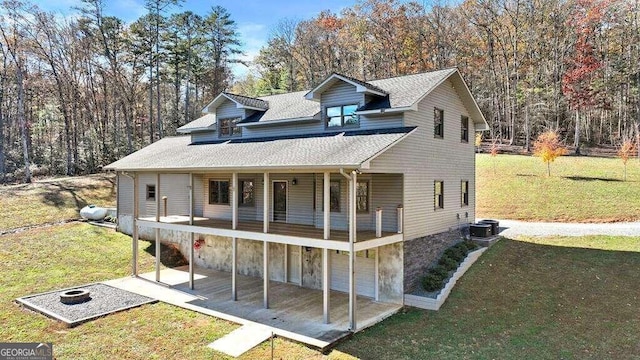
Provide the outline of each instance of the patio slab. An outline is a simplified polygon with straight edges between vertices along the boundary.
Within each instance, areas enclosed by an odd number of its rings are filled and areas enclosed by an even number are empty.
[[[165,269],[161,271],[161,284],[154,281],[155,273],[144,274],[139,277],[129,277],[104,282],[109,285],[117,287],[181,307],[244,325],[250,324],[266,326],[276,335],[297,341],[321,349],[326,348],[341,338],[350,334],[348,316],[348,294],[331,290],[330,299],[330,324],[323,324],[323,308],[322,291],[274,281],[270,281],[270,309],[264,309],[263,304],[262,278],[237,275],[238,301],[231,300],[231,273],[199,268],[195,271],[194,291],[188,288],[188,272],[186,267],[172,269]],[[357,330],[361,330],[378,322],[398,311],[402,305],[378,302],[366,297],[357,296]]]

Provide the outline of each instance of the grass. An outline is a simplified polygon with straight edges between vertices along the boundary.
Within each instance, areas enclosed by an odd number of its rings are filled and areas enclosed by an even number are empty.
[[[115,176],[104,174],[40,181],[29,184],[6,186],[0,186],[0,207],[3,211],[0,220],[0,231],[40,224],[51,223],[79,218],[79,210],[89,204],[96,204],[102,206],[115,206]]]
[[[546,165],[537,157],[501,154],[493,158],[486,154],[478,154],[477,159],[476,190],[477,188],[476,212],[478,217],[536,221],[581,222],[611,222],[640,220],[640,164],[635,160],[629,160],[627,167],[628,174],[626,183],[622,181],[623,165],[620,159],[585,157],[561,157],[551,164],[551,177],[546,177]]]
[[[162,303],[153,304],[114,314],[86,323],[74,328],[66,328],[58,322],[21,308],[13,302],[15,298],[31,294],[64,288],[128,275],[130,270],[130,237],[86,224],[71,223],[52,227],[33,229],[22,232],[0,236],[0,257],[4,263],[0,270],[3,290],[0,294],[0,340],[7,342],[53,342],[55,356],[59,359],[212,359],[222,359],[227,358],[205,346],[211,342],[234,330],[238,325]],[[276,338],[274,348],[276,358],[322,358],[322,354],[296,343]],[[140,271],[152,271],[154,261],[150,242],[141,242],[140,255]],[[270,344],[264,344],[243,355],[245,359],[265,358],[271,354]],[[336,351],[330,358],[346,358]]]
[[[519,241],[504,239],[486,252],[458,283],[448,300],[438,312],[410,309],[356,335],[350,340],[338,346],[339,350],[362,358],[393,359],[435,358],[440,359],[493,359],[530,358],[534,359],[633,358],[640,354],[640,344],[636,335],[640,329],[640,320],[638,316],[640,279],[637,274],[640,263],[640,238],[612,237],[526,238]]]

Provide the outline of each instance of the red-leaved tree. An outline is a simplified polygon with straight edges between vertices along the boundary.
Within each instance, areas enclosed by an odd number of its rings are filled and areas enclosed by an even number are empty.
[[[602,64],[595,54],[593,42],[595,38],[595,32],[602,22],[610,0],[577,0],[573,12],[569,18],[567,25],[576,30],[576,41],[573,54],[568,60],[567,69],[562,78],[562,90],[569,102],[570,107],[575,111],[575,128],[574,145],[576,149],[576,154],[580,154],[580,113],[587,109],[599,107],[607,107],[603,92],[595,85],[598,77],[598,72],[601,68]]]

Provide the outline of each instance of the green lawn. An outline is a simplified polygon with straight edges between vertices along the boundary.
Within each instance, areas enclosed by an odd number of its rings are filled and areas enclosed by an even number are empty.
[[[280,359],[351,359],[356,356],[367,359],[564,358],[634,358],[640,354],[639,332],[640,284],[640,238],[600,237],[569,237],[504,239],[488,250],[457,284],[449,299],[438,312],[409,309],[341,343],[327,355],[283,339],[276,339],[274,357]],[[161,303],[154,304],[111,315],[68,329],[55,321],[21,308],[12,301],[20,296],[125,276],[130,272],[130,237],[80,222],[33,229],[0,236],[1,283],[0,302],[0,341],[52,341],[57,359],[217,359],[226,357],[207,348],[207,344],[237,328],[235,324]],[[493,175],[492,159],[482,155],[478,159],[478,199],[495,198],[478,216],[507,218],[494,212],[499,202],[514,201],[515,185],[527,190],[546,189],[572,196],[562,208],[559,198],[542,200],[539,193],[518,208],[509,210],[514,214],[538,214],[538,220],[562,219],[561,214],[572,220],[638,219],[640,173],[630,166],[628,183],[585,178],[613,179],[604,169],[614,170],[619,164],[607,159],[561,158],[554,166],[551,179],[544,176],[544,165],[536,158],[500,155],[497,159],[497,169],[501,175]],[[0,222],[4,229],[74,218],[80,205],[86,203],[112,203],[112,180],[90,177],[51,183],[0,189],[0,207],[10,204]],[[154,261],[152,244],[141,242],[140,271],[152,271]],[[271,348],[266,342],[244,355],[246,359],[271,358]],[[599,191],[616,200],[616,205],[593,197],[591,206],[574,200],[592,197]],[[599,167],[601,172],[586,169]]]
[[[0,216],[0,231],[32,225],[55,222],[79,218],[79,210],[89,204],[96,204],[100,206],[115,206],[115,176],[108,174],[99,174],[94,175],[37,182],[30,184],[6,186],[0,186],[0,209],[2,209],[2,216]]]
[[[640,220],[640,165],[636,159],[629,161],[627,181],[622,182],[623,165],[620,159],[585,157],[561,157],[551,164],[551,177],[546,177],[546,165],[537,157],[501,154],[493,158],[486,154],[478,154],[477,159],[477,198],[476,203],[477,217],[540,221],[608,222]]]
[[[16,297],[125,276],[130,273],[130,237],[108,230],[86,224],[72,223],[0,236],[0,249],[2,289],[0,293],[0,340],[7,342],[53,342],[55,355],[59,359],[220,359],[226,357],[206,347],[208,343],[234,330],[238,325],[162,303],[158,303],[107,316],[72,328],[66,328],[58,322],[21,308],[13,302]],[[299,344],[276,338],[274,349],[278,358],[321,358],[321,354]],[[141,242],[140,255],[141,271],[152,271],[154,260],[150,243]],[[269,345],[265,344],[242,356],[247,359],[264,358],[272,352]],[[331,358],[343,358],[338,351]]]
[[[622,359],[637,358],[640,353],[640,319],[638,315],[640,280],[640,238],[585,237],[581,238],[539,238],[517,241],[504,239],[488,250],[457,284],[449,299],[438,312],[410,309],[356,335],[350,340],[339,345],[338,350],[358,357],[382,359],[575,359]]]

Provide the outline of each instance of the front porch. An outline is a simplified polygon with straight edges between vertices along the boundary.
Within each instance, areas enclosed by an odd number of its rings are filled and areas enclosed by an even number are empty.
[[[188,267],[174,268],[161,270],[162,283],[155,282],[155,273],[148,273],[135,277],[128,277],[104,282],[108,285],[160,300],[167,303],[241,324],[257,323],[271,327],[274,334],[310,345],[322,349],[327,347],[349,333],[349,294],[336,291],[330,291],[331,308],[330,313],[332,321],[328,324],[323,323],[323,291],[270,280],[270,286],[273,290],[269,308],[263,308],[262,278],[237,275],[237,301],[232,300],[230,296],[232,282],[230,273],[200,268],[195,269],[195,289],[190,289]],[[371,326],[398,311],[402,305],[374,301],[370,298],[358,296],[357,311],[358,330]]]

